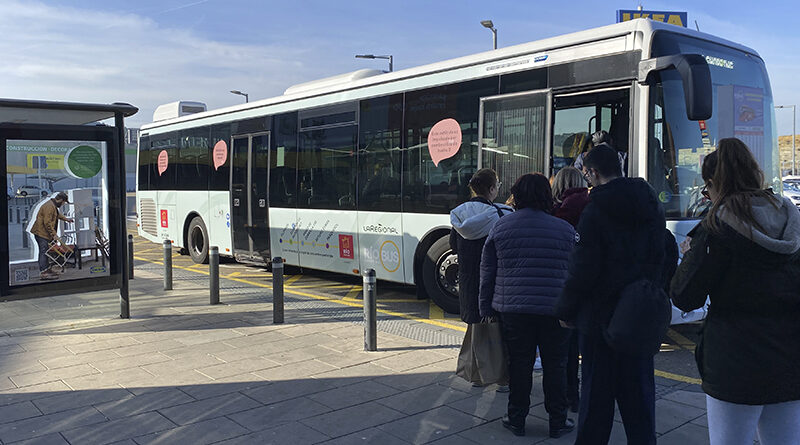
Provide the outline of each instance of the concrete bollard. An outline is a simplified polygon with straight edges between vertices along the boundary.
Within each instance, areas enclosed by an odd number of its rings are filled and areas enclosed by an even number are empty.
[[[208,253],[209,257],[209,277],[210,299],[210,304],[215,305],[220,303],[219,290],[219,250],[217,246],[211,246]]]
[[[128,257],[129,275],[129,279],[134,279],[134,244],[133,235],[128,235],[128,245],[127,243],[128,251]]]
[[[284,267],[283,261],[281,257],[275,257],[272,261],[272,273],[273,287],[272,291],[273,297],[273,324],[282,324],[284,321],[284,288],[283,290],[284,279],[283,275]]]
[[[376,321],[377,316],[376,307],[376,274],[374,269],[367,269],[363,274],[363,297],[364,319],[364,351],[377,351],[377,325]]]
[[[169,240],[164,240],[163,245],[164,274],[164,290],[173,290],[172,262],[172,242]]]

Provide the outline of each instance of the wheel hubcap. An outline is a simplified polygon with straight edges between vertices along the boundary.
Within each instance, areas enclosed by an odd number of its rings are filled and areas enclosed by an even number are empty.
[[[452,251],[447,251],[441,256],[437,262],[437,271],[438,283],[440,287],[449,294],[457,298],[458,294],[458,256]]]

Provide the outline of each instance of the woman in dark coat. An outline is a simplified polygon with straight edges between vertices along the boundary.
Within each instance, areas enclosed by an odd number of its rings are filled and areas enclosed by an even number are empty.
[[[525,419],[529,412],[534,359],[537,346],[541,352],[545,400],[544,405],[549,415],[550,437],[560,437],[575,428],[573,421],[567,418],[566,383],[566,368],[569,330],[561,327],[554,313],[554,305],[560,294],[567,275],[568,259],[575,242],[575,232],[570,224],[549,214],[553,207],[552,192],[547,178],[540,174],[526,174],[519,178],[511,189],[514,198],[515,212],[500,219],[490,232],[483,250],[480,278],[480,315],[484,317],[500,316],[504,344],[508,351],[509,383],[510,389],[507,414],[501,423],[519,437],[525,434]]]
[[[567,221],[577,230],[581,214],[589,202],[589,195],[586,181],[581,171],[573,167],[564,167],[556,174],[553,184],[553,192],[554,206],[553,215]],[[578,336],[576,331],[572,331],[570,337],[567,367],[567,398],[571,411],[577,413],[579,404],[579,389],[580,383],[578,375],[579,361]]]
[[[717,150],[706,157],[702,165],[703,193],[713,202],[710,211],[682,246],[685,255],[671,283],[671,297],[678,308],[687,311],[702,307],[709,295],[711,302],[695,354],[706,398],[710,440],[711,445],[752,444],[756,430],[762,445],[800,444],[800,299],[800,212],[790,201],[764,187],[764,176],[747,146],[737,138],[720,140]]]
[[[460,315],[463,321],[470,325],[482,322],[478,307],[478,299],[481,253],[488,233],[501,216],[512,212],[511,207],[493,202],[497,197],[500,184],[494,170],[486,168],[477,171],[468,183],[474,197],[451,211],[450,216],[452,226],[449,244],[458,257],[458,272]],[[468,328],[465,338],[465,345],[472,344],[466,337],[473,335],[473,329]],[[473,381],[474,386],[482,386],[488,382]],[[498,382],[503,386],[507,382]],[[501,392],[506,388],[500,388]]]

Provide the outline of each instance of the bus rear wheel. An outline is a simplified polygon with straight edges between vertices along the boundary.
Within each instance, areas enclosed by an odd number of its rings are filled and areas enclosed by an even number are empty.
[[[187,248],[193,261],[198,264],[204,264],[208,262],[208,233],[205,225],[201,217],[197,216],[190,221],[187,233]]]
[[[460,308],[458,294],[458,263],[457,256],[449,246],[449,236],[445,236],[433,243],[425,256],[423,263],[423,282],[427,295],[441,308],[446,312],[453,314],[459,314]]]

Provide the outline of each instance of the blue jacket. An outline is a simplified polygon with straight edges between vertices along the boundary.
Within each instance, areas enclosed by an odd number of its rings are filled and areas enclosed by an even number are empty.
[[[494,316],[498,312],[524,313],[554,316],[554,305],[562,291],[567,275],[570,254],[575,242],[575,231],[569,223],[539,210],[525,208],[499,219],[489,234],[482,253],[479,296],[480,316]]]

